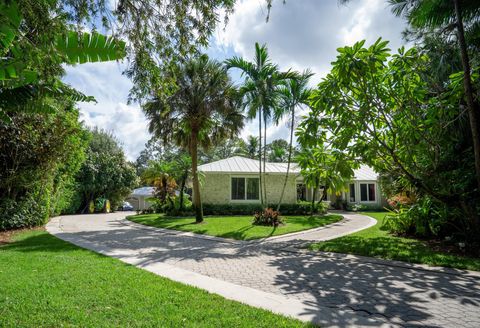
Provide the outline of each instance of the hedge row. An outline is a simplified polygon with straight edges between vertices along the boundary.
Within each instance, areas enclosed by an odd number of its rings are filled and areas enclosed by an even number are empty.
[[[203,213],[206,215],[252,215],[256,212],[262,210],[262,206],[259,204],[203,204]],[[280,211],[281,215],[307,215],[311,213],[311,203],[307,202],[300,202],[295,204],[285,204],[281,205]],[[322,202],[315,207],[317,207],[315,212],[318,214],[325,214],[330,204],[326,202]],[[272,208],[276,210],[277,204],[271,204],[267,207]]]

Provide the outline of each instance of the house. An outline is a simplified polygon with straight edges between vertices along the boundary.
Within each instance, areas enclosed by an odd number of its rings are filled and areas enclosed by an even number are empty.
[[[379,208],[387,206],[387,201],[381,190],[381,187],[379,183],[379,175],[370,167],[366,165],[361,165],[359,169],[354,170],[354,178],[349,184],[348,191],[344,192],[340,195],[328,195],[327,199],[333,203],[335,203],[339,197],[346,202],[350,206],[355,204],[362,205],[373,208]]]
[[[260,203],[259,162],[260,161],[238,156],[228,158],[202,165],[197,168],[202,175],[200,189],[203,202],[207,204],[243,204]],[[355,172],[354,180],[349,184],[349,191],[339,196],[329,194],[326,198],[334,204],[340,196],[350,205],[357,204],[367,205],[371,207],[381,207],[384,203],[384,198],[381,194],[377,173],[367,166],[363,165]],[[313,197],[313,188],[307,188],[300,173],[300,168],[295,162],[290,165],[290,173],[288,178],[282,203],[287,204],[293,204],[300,200],[311,201]],[[287,169],[287,163],[274,163],[266,162],[264,176],[267,188],[267,202],[271,204],[279,203]],[[316,199],[320,198],[321,191],[316,195]]]
[[[134,189],[130,195],[124,200],[128,202],[133,206],[134,210],[141,210],[148,209],[151,205],[151,204],[147,199],[154,196],[155,191],[155,187],[142,187],[140,188]]]

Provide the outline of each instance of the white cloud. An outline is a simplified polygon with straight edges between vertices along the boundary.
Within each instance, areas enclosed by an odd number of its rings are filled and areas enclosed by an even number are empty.
[[[263,1],[255,0],[239,0],[226,28],[220,27],[214,35],[215,43],[219,53],[225,53],[230,48],[237,54],[249,60],[253,59],[255,42],[267,44],[271,59],[284,70],[291,68],[299,71],[309,68],[316,74],[311,80],[312,87],[319,82],[329,71],[331,67],[331,62],[335,60],[337,48],[354,43],[363,39],[367,39],[367,45],[374,42],[380,37],[391,42],[391,48],[396,49],[402,45],[401,33],[405,27],[403,20],[394,16],[391,12],[385,0],[361,0],[353,1],[346,5],[340,5],[337,0],[328,0],[320,1],[316,0],[288,1],[283,5],[281,1],[274,1],[270,16],[270,21],[266,24],[266,8]],[[271,127],[268,131],[268,139],[281,137],[286,138],[288,134],[285,124],[281,124],[277,127]],[[254,121],[246,125],[246,131],[257,131]]]
[[[149,139],[149,134],[147,130],[147,122],[141,108],[137,105],[127,105],[127,97],[132,84],[129,79],[120,73],[125,69],[125,65],[112,62],[106,63],[90,63],[66,68],[67,74],[64,80],[71,85],[86,94],[94,96],[98,103],[79,103],[81,118],[87,126],[93,127],[94,126],[110,131],[118,138],[125,150],[126,155],[129,160],[135,160],[139,153],[144,147],[145,142]]]
[[[269,22],[265,23],[266,9],[264,0],[239,0],[226,28],[220,23],[207,52],[212,57],[222,60],[235,54],[250,60],[254,56],[254,42],[266,43],[272,60],[280,65],[281,69],[293,68],[299,71],[310,67],[316,74],[312,79],[312,87],[330,70],[331,62],[336,58],[336,48],[364,39],[368,40],[366,44],[373,43],[379,36],[391,42],[391,48],[395,49],[402,45],[401,34],[406,25],[402,20],[393,16],[385,0],[361,0],[351,1],[347,6],[339,5],[337,0],[288,0],[284,6],[281,1],[274,1]],[[132,160],[136,158],[149,137],[146,120],[138,105],[127,105],[127,96],[132,85],[128,78],[121,74],[127,65],[111,62],[79,65],[74,67],[68,67],[65,81],[86,94],[95,96],[98,104],[86,103],[79,104],[82,118],[87,125],[100,127],[112,131],[123,144],[128,158]],[[278,138],[287,138],[289,129],[286,119],[276,127],[272,126],[267,130],[268,141]],[[242,137],[258,133],[258,122],[252,121],[247,123],[241,134]],[[234,80],[239,80],[239,72],[231,71]],[[109,5],[113,6],[118,0],[109,0]]]

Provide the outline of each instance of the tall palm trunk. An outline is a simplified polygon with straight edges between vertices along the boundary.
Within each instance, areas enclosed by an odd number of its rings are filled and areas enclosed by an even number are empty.
[[[267,125],[267,120],[265,116],[264,118],[264,139],[263,158],[263,172],[264,176],[263,181],[264,187],[263,185],[264,194],[264,198],[265,206],[268,207],[267,189],[266,172],[266,155],[267,139],[266,135]]]
[[[196,222],[199,223],[203,222],[203,210],[201,200],[197,167],[198,163],[198,147],[197,143],[198,141],[198,137],[197,132],[192,132],[190,150],[190,154],[192,161],[192,166],[193,188],[193,201],[195,209]]]
[[[291,162],[292,151],[293,137],[294,126],[295,114],[295,106],[292,106],[291,111],[292,115],[291,120],[290,139],[289,142],[289,151],[288,155],[287,170],[281,194],[278,205],[276,210],[280,212],[281,203],[282,203],[286,187],[288,181],[289,173]]]
[[[182,211],[183,211],[184,207],[184,191],[187,177],[187,173],[184,173],[184,174],[182,177],[180,190],[179,201],[179,210]]]
[[[455,10],[458,40],[464,73],[464,86],[471,130],[473,142],[476,176],[478,189],[478,193],[480,193],[480,137],[478,117],[478,112],[476,111],[473,94],[473,89],[471,81],[470,66],[470,62],[467,50],[462,16],[461,15],[459,0],[453,0]]]
[[[262,185],[262,135],[262,111],[260,107],[258,117],[259,115],[259,154],[258,152],[259,158],[259,181],[260,201],[262,209],[264,208],[263,190]]]

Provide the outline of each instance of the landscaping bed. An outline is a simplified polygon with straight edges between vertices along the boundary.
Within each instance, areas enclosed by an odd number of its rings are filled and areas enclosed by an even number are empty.
[[[378,221],[376,225],[367,229],[345,236],[328,241],[315,243],[308,246],[312,250],[354,254],[408,262],[447,267],[480,271],[480,259],[463,256],[453,251],[449,252],[447,247],[439,247],[438,244],[431,241],[396,236],[381,228],[386,212],[369,212],[364,214],[374,218]]]
[[[197,233],[226,238],[231,238],[239,240],[249,240],[281,235],[315,228],[340,221],[343,217],[339,215],[305,216],[284,216],[286,223],[277,227],[253,225],[253,216],[215,216],[205,217],[203,224],[195,224],[195,217],[169,217],[162,214],[144,214],[126,217],[132,221],[138,223],[156,227]]]
[[[37,230],[17,233],[8,244],[0,246],[0,326],[5,327],[196,327],[306,327],[311,325],[264,310],[248,306],[199,289],[169,280],[114,259],[85,250],[58,239],[45,232]]]

